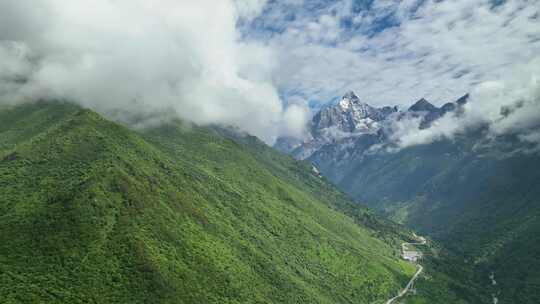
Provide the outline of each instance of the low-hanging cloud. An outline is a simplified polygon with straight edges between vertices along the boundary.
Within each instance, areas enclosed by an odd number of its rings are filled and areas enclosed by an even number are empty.
[[[86,4],[76,1],[50,0],[0,1],[0,102],[18,102],[22,100],[49,99],[68,99],[107,114],[115,113],[116,119],[131,115],[143,116],[158,113],[166,113],[201,124],[214,123],[235,125],[270,142],[281,132],[298,128],[298,119],[303,119],[302,115],[295,115],[295,109],[285,109],[271,78],[276,60],[271,49],[256,42],[245,42],[240,39],[236,26],[239,19],[251,19],[260,13],[265,2],[260,0],[212,0],[182,1],[166,0],[157,2],[140,0],[97,0]]]
[[[540,137],[535,124],[539,115],[537,91],[540,43],[539,11],[533,2],[524,0],[508,1],[496,7],[490,0],[435,1],[431,0],[375,1],[368,9],[358,10],[354,1],[252,0],[147,1],[143,0],[97,0],[85,5],[80,2],[57,0],[20,0],[16,1],[0,1],[0,103],[42,99],[68,99],[118,119],[149,117],[148,122],[160,121],[166,117],[178,117],[202,124],[218,123],[237,126],[270,142],[279,134],[303,138],[310,115],[306,104],[325,102],[351,89],[373,105],[408,104],[421,96],[440,103],[470,91],[471,99],[461,117],[445,116],[429,129],[418,130],[419,120],[403,120],[396,127],[400,146],[404,147],[452,136],[470,124],[489,122],[491,135],[515,133],[524,141],[536,143]]]
[[[367,2],[344,0],[336,1],[316,0],[312,1],[270,1],[268,11],[253,22],[259,31],[245,31],[254,40],[265,40],[275,50],[280,66],[276,73],[276,83],[284,95],[302,96],[314,103],[325,103],[351,89],[359,95],[361,100],[375,106],[398,105],[405,107],[423,97],[438,105],[455,100],[459,96],[470,93],[470,100],[461,116],[448,115],[436,121],[430,129],[420,129],[421,119],[413,117],[396,121],[390,127],[394,133],[392,140],[398,149],[431,142],[444,138],[450,138],[470,127],[480,124],[489,126],[489,137],[495,137],[505,134],[514,134],[525,142],[533,144],[539,143],[538,124],[540,113],[537,90],[540,67],[540,11],[536,2],[524,0],[506,1],[478,0],[396,0]]]
[[[487,126],[487,139],[495,139],[499,136],[506,135],[515,135],[524,143],[525,147],[515,147],[523,152],[540,152],[540,59],[536,59],[525,65],[518,65],[509,71],[511,76],[501,80],[493,80],[479,83],[472,91],[468,102],[460,115],[454,115],[450,113],[435,121],[430,128],[420,129],[421,118],[416,117],[392,122],[391,128],[393,132],[390,140],[398,146],[393,151],[416,145],[427,144],[445,138],[452,139],[457,134],[478,126]]]
[[[255,19],[258,28],[269,29],[264,32],[246,30],[254,40],[264,40],[276,50],[280,68],[277,72],[276,83],[284,94],[299,95],[316,102],[324,103],[353,89],[362,100],[377,106],[392,104],[407,105],[423,97],[437,104],[441,104],[471,91],[478,83],[508,78],[515,65],[528,63],[540,55],[540,13],[537,2],[524,0],[506,1],[478,0],[395,0],[366,2],[346,0],[334,1],[315,0],[311,1],[272,1],[268,12]]]

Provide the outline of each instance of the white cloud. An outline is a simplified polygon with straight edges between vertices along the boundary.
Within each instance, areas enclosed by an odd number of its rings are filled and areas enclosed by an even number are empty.
[[[259,43],[242,42],[236,27],[239,18],[253,19],[262,9],[266,1],[252,0],[214,0],[180,1],[166,0],[156,3],[142,0],[94,1],[90,4],[73,1],[49,0],[0,1],[0,92],[3,102],[40,98],[63,98],[73,100],[104,113],[150,114],[156,112],[168,112],[198,123],[215,123],[234,124],[270,142],[283,128],[279,125],[291,114],[284,108],[271,79],[275,58],[271,50]]]
[[[404,1],[376,1],[369,10],[351,11],[352,6],[349,1],[333,2],[314,15],[309,12],[296,13],[294,21],[274,21],[285,28],[284,32],[274,33],[268,44],[277,50],[280,64],[275,77],[281,91],[303,94],[307,98],[325,102],[351,89],[357,91],[360,98],[375,105],[398,104],[405,105],[423,97],[440,104],[454,99],[472,90],[480,82],[507,78],[513,66],[530,62],[540,55],[540,23],[537,6],[532,2],[523,0],[509,1],[494,9],[488,0],[426,1],[422,4],[418,1]],[[329,15],[339,26],[330,28],[321,16]],[[352,20],[353,25],[340,25],[340,20]],[[283,7],[283,15],[288,7]]]
[[[528,64],[518,65],[509,71],[512,77],[507,79],[486,81],[479,84],[472,91],[468,102],[465,106],[462,115],[446,115],[437,121],[428,129],[419,129],[420,119],[414,118],[397,121],[391,126],[393,133],[391,140],[398,145],[397,150],[415,145],[431,143],[442,138],[453,138],[456,133],[462,132],[468,128],[482,124],[488,127],[488,136],[493,139],[499,136],[511,134],[517,135],[522,141],[532,145],[531,151],[540,151],[540,59],[536,59]],[[517,149],[523,150],[522,146]]]
[[[352,89],[364,100],[376,106],[397,104],[404,105],[423,97],[440,104],[472,91],[468,120],[483,119],[493,123],[492,132],[513,132],[517,124],[522,129],[531,126],[517,121],[534,121],[537,102],[525,95],[540,57],[540,18],[536,3],[524,0],[507,1],[494,9],[489,0],[423,1],[375,1],[369,10],[357,9],[358,3],[350,0],[337,1],[265,0],[182,1],[164,0],[157,4],[142,0],[98,0],[89,5],[71,1],[51,0],[0,1],[0,92],[3,102],[40,97],[71,99],[102,112],[149,114],[165,112],[199,123],[219,123],[236,125],[270,142],[280,133],[304,134],[303,125],[310,115],[304,105],[308,102],[325,102]],[[452,134],[451,121],[440,120],[439,127],[410,137],[410,143]],[[517,96],[530,101],[503,120],[499,117],[500,107],[515,104]],[[279,96],[287,100],[300,96],[306,101],[290,103],[288,110]],[[525,140],[535,139],[532,134],[523,134]],[[267,32],[259,30],[266,27],[273,28]]]
[[[305,101],[290,103],[285,112],[283,119],[284,120],[282,124],[283,128],[281,133],[286,134],[291,137],[300,138],[304,138],[307,132],[306,128],[311,117],[310,110],[306,105]]]
[[[453,100],[466,93],[471,93],[470,104],[466,106],[466,115],[457,118],[448,116],[436,122],[434,128],[419,130],[417,120],[402,120],[394,126],[400,147],[404,147],[433,141],[445,137],[451,137],[468,126],[483,122],[491,125],[491,136],[512,132],[522,132],[521,137],[529,142],[537,137],[531,131],[535,121],[540,120],[537,98],[531,97],[532,79],[538,78],[540,55],[540,12],[535,2],[523,0],[509,1],[495,7],[490,0],[422,1],[418,0],[396,1],[374,1],[369,9],[354,9],[358,4],[351,1],[337,1],[331,2],[315,1],[296,10],[293,18],[278,18],[292,9],[289,5],[273,5],[269,27],[278,27],[281,31],[272,31],[268,43],[277,53],[278,68],[274,70],[274,81],[284,95],[299,95],[314,102],[324,103],[352,89],[365,101],[375,106],[394,105],[406,106],[423,97],[439,105]],[[500,114],[501,108],[510,106],[520,100],[525,100],[522,107],[515,110],[512,115],[503,119]]]
[[[267,0],[234,0],[234,4],[236,5],[236,10],[240,18],[245,18],[249,20],[250,20],[258,16],[261,12],[265,6],[267,2]]]

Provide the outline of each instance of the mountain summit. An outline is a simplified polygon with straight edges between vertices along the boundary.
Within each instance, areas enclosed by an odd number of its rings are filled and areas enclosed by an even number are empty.
[[[540,257],[540,189],[537,185],[540,178],[540,154],[531,152],[531,146],[518,140],[514,134],[496,137],[488,136],[485,124],[465,128],[451,139],[443,137],[428,143],[388,150],[384,147],[393,148],[402,126],[411,123],[413,132],[423,133],[417,129],[429,129],[441,118],[447,115],[462,115],[470,95],[465,95],[438,108],[425,99],[420,99],[407,109],[376,121],[377,132],[356,132],[352,133],[312,132],[312,136],[290,152],[297,158],[303,158],[315,165],[322,175],[348,194],[391,218],[439,241],[444,246],[459,257],[447,264],[444,271],[462,268],[466,271],[449,272],[447,277],[459,278],[462,282],[460,288],[478,283],[483,288],[475,288],[478,294],[485,290],[492,294],[496,294],[501,303],[540,303],[539,275]],[[440,280],[430,278],[416,283],[420,293],[435,289],[433,283],[440,284]],[[437,300],[424,303],[494,303],[498,301],[442,301]],[[340,114],[334,121],[347,121],[352,110],[348,109]],[[485,279],[496,275],[497,285]],[[333,130],[334,124],[323,130]]]
[[[342,97],[342,100],[349,100],[353,102],[360,102],[360,100],[358,96],[352,90],[348,92]]]
[[[377,131],[379,127],[377,122],[383,120],[389,113],[381,109],[375,108],[366,103],[361,102],[359,97],[352,91],[348,91],[336,105],[325,108],[318,112],[314,117],[312,123],[312,131],[316,134],[320,134],[330,130],[345,133],[372,133]]]
[[[418,112],[423,111],[429,112],[436,111],[438,108],[432,104],[424,98],[422,98],[419,100],[408,109],[410,111]]]
[[[410,117],[417,117],[421,118],[420,128],[428,128],[432,122],[457,109],[466,101],[467,96],[460,98],[458,102],[447,103],[443,107],[439,108],[423,98],[417,101],[405,111],[399,111],[397,107],[386,106],[379,108],[374,107],[362,101],[353,91],[349,91],[335,104],[322,109],[314,115],[309,127],[310,133],[307,139],[301,140],[290,138],[278,138],[274,148],[286,153],[290,153],[294,156],[301,159],[308,158],[318,151],[324,150],[331,154],[338,153],[345,157],[351,153],[362,153],[373,145],[384,143],[385,138],[391,137],[391,125],[395,122]],[[352,148],[359,145],[363,148]],[[331,153],[325,150],[333,150]]]

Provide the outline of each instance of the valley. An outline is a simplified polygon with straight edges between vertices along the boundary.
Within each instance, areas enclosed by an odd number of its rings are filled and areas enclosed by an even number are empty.
[[[412,250],[408,248],[408,246],[419,245],[426,245],[426,238],[417,236],[415,233],[414,236],[419,242],[405,242],[401,244],[402,251],[402,258],[415,264],[416,264],[417,270],[413,276],[404,288],[399,291],[398,295],[395,296],[387,301],[385,304],[391,304],[404,297],[407,293],[411,291],[415,282],[423,271],[423,267],[420,263],[422,252],[416,249]]]
[[[255,137],[221,128],[186,126],[181,122],[135,131],[108,120],[94,112],[68,103],[41,102],[0,109],[0,296],[5,304],[43,302],[66,303],[86,302],[107,303],[358,303],[381,302],[407,283],[417,269],[400,258],[399,248],[401,243],[411,238],[411,232],[350,201],[347,197],[313,172],[309,165],[276,152]]]
[[[539,300],[537,283],[540,278],[534,270],[540,266],[533,258],[540,249],[535,241],[526,246],[526,238],[537,240],[540,211],[538,200],[540,193],[538,188],[540,159],[537,153],[518,152],[531,148],[525,143],[520,143],[517,137],[509,135],[492,138],[488,136],[488,125],[479,125],[456,134],[451,139],[444,138],[423,144],[396,149],[393,126],[408,117],[420,122],[419,129],[428,132],[433,124],[448,116],[459,116],[468,101],[468,94],[439,108],[422,99],[405,110],[399,110],[388,107],[376,108],[364,103],[353,93],[346,93],[339,102],[321,110],[312,120],[310,137],[299,143],[285,138],[276,142],[276,148],[313,164],[323,175],[356,200],[376,210],[382,215],[431,237],[447,249],[461,269],[468,269],[472,272],[460,280],[473,281],[491,290],[491,282],[485,279],[493,271],[497,273],[500,291],[492,291],[502,303],[519,299],[520,303],[535,303]],[[493,300],[490,293],[484,299]],[[523,260],[530,266],[524,268]],[[521,280],[524,274],[528,279]]]
[[[149,299],[215,302],[234,300],[246,303],[256,299],[278,303],[313,303],[348,303],[387,302],[422,303],[446,296],[441,303],[483,303],[479,287],[467,277],[460,278],[448,273],[445,263],[452,263],[462,274],[466,272],[434,244],[427,245],[425,239],[353,202],[335,188],[309,164],[276,152],[255,137],[228,128],[187,126],[181,122],[135,131],[107,120],[95,113],[69,103],[46,102],[4,108],[0,112],[0,160],[0,186],[4,194],[0,200],[3,216],[0,252],[3,260],[0,293],[10,303],[56,299],[58,303],[85,300],[143,303]],[[36,287],[22,296],[18,288]]]
[[[81,1],[41,0],[1,0],[0,5],[0,304],[537,304],[540,300],[540,0],[158,0],[107,0]]]

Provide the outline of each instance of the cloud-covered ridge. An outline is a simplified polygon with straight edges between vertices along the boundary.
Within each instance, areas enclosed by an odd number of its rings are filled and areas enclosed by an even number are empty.
[[[115,113],[120,118],[134,114],[142,116],[158,113],[166,113],[203,124],[212,123],[232,124],[270,141],[282,131],[299,132],[297,120],[289,123],[287,118],[296,119],[296,107],[287,113],[270,78],[276,62],[271,50],[258,42],[242,42],[235,26],[239,20],[249,20],[259,14],[266,1],[254,0],[232,0],[166,1],[121,0],[115,1],[99,0],[86,4],[76,1],[45,0],[0,1],[0,102],[13,102],[36,99],[69,99],[107,114]]]
[[[280,135],[303,137],[312,110],[352,89],[365,101],[376,107],[397,104],[403,106],[424,97],[438,105],[470,91],[472,100],[461,118],[444,117],[430,130],[414,130],[415,121],[395,127],[401,131],[400,145],[405,146],[451,136],[465,126],[482,121],[490,122],[492,134],[515,132],[525,141],[536,141],[540,135],[530,132],[538,115],[537,88],[540,57],[540,13],[535,1],[519,0],[494,3],[489,0],[400,0],[378,1],[280,0],[203,0],[195,1],[95,0],[91,5],[73,1],[51,0],[0,1],[0,103],[40,99],[68,99],[120,119],[135,116],[160,121],[167,117],[178,117],[202,124],[215,123],[237,126],[270,142]]]
[[[445,138],[452,139],[456,134],[463,133],[468,129],[483,126],[487,127],[487,138],[495,139],[500,136],[509,135],[514,135],[524,143],[527,148],[515,147],[523,152],[540,152],[540,58],[526,65],[517,65],[511,72],[514,78],[496,81],[486,81],[477,85],[471,93],[467,104],[465,104],[460,115],[446,115],[432,123],[430,128],[420,129],[421,120],[417,118],[406,119],[399,121],[395,121],[391,127],[392,133],[391,139],[397,146],[397,150],[420,144],[427,144]]]

